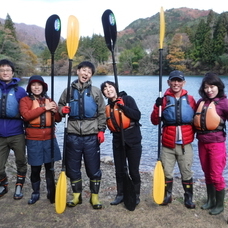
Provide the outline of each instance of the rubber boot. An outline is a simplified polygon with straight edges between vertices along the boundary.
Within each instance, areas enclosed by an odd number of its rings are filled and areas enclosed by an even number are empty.
[[[123,182],[117,182],[117,194],[114,200],[115,201],[113,201],[109,204],[113,205],[117,205],[123,202]]]
[[[40,181],[38,181],[34,183],[30,183],[32,184],[33,193],[31,194],[31,198],[28,202],[28,204],[33,204],[37,202],[39,200],[40,196]]]
[[[136,204],[137,206],[140,202],[140,191],[141,183],[136,184],[134,185],[136,196]]]
[[[172,194],[173,182],[173,178],[169,179],[170,178],[166,178],[165,181],[165,193],[164,200],[162,204],[159,205],[164,206],[165,206],[172,202]]]
[[[195,204],[192,202],[193,194],[193,182],[192,177],[190,180],[186,181],[182,181],[182,184],[185,192],[184,195],[184,203],[185,207],[189,209],[193,209],[195,208]]]
[[[224,201],[225,193],[225,189],[224,189],[220,191],[216,191],[216,203],[215,207],[214,207],[210,210],[209,214],[214,215],[220,214],[220,213],[224,211]]]
[[[7,193],[8,191],[8,181],[7,177],[4,177],[4,178],[0,180],[0,197],[1,197]]]
[[[202,204],[201,209],[205,210],[210,209],[214,207],[215,207],[216,203],[215,195],[216,193],[215,188],[213,184],[208,184],[206,185],[207,191],[207,201],[203,206]]]
[[[22,190],[24,182],[25,182],[26,173],[18,173],[17,175],[17,179],[16,183],[14,197],[12,197],[16,200],[18,200],[22,198],[23,196]]]
[[[67,202],[67,206],[70,207],[74,207],[78,204],[82,204],[82,195],[81,197],[82,189],[82,180],[80,179],[81,180],[71,181],[71,185],[73,192],[73,199],[71,201]]]
[[[93,209],[101,209],[102,207],[102,205],[99,200],[98,194],[100,186],[100,180],[90,180],[90,185],[91,195],[90,202],[93,207]]]

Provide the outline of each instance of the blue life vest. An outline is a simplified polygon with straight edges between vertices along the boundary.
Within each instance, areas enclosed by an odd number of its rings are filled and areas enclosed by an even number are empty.
[[[88,89],[87,87],[81,94],[77,89],[72,88],[72,94],[70,102],[70,110],[71,110],[69,114],[70,119],[80,119],[80,120],[84,119],[93,118],[97,117],[97,110],[98,108],[96,103],[92,95],[91,94],[91,85]]]
[[[175,97],[170,96],[166,96],[167,102],[166,106],[163,111],[162,118],[164,125],[177,125],[175,126],[181,125],[190,124],[193,122],[194,112],[193,108],[190,105],[188,101],[188,96],[186,95],[181,97],[180,97],[178,101]]]
[[[20,118],[19,107],[19,103],[16,98],[15,91],[18,88],[14,87],[13,88],[12,87],[8,93],[2,93],[2,91],[0,88],[0,118],[6,118],[4,119],[11,118]]]

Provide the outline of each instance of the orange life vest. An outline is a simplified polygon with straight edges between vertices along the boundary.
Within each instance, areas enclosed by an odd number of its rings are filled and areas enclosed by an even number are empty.
[[[52,125],[52,115],[50,111],[46,111],[46,112],[42,114],[38,117],[30,121],[29,122],[29,127],[41,128],[42,127],[51,127]],[[51,100],[47,99],[46,98],[44,103],[39,103],[37,99],[33,100],[32,110],[38,108],[36,107],[40,107],[47,106],[45,105],[51,102],[49,101]]]
[[[120,124],[120,111],[121,113],[122,121],[122,125],[123,129],[127,129],[131,125],[131,121],[130,118],[126,117],[122,111],[119,108],[117,104],[116,103],[112,109],[110,106],[111,105],[106,105],[106,122],[108,127],[110,131],[115,132],[120,132],[121,127]]]
[[[218,114],[217,115],[216,109],[215,102],[213,101],[207,106],[204,105],[205,101],[201,101],[198,107],[194,117],[194,125],[197,130],[202,131],[206,131],[223,130],[224,126],[224,122]]]

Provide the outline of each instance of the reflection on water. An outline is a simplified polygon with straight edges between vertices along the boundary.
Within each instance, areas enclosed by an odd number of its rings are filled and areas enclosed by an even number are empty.
[[[158,76],[118,76],[119,87],[119,91],[124,90],[135,99],[139,108],[141,112],[141,119],[140,123],[142,124],[141,130],[143,139],[142,140],[143,151],[141,160],[140,169],[142,171],[151,171],[153,170],[157,160],[158,132],[158,126],[153,126],[150,121],[150,116],[154,102],[158,96],[159,92],[159,80]],[[193,95],[196,101],[200,98],[198,94],[198,90],[203,76],[190,76],[186,78],[186,84],[184,88],[188,90],[189,94]],[[67,85],[67,76],[56,76],[54,82],[54,99],[57,103],[62,92]],[[199,179],[203,178],[203,172],[202,172],[198,157],[197,140],[194,140],[193,144],[194,153],[193,174],[195,179]],[[106,130],[105,135],[105,142],[101,146],[101,156],[112,156],[112,136],[108,130]],[[57,124],[56,134],[61,150],[63,145],[64,119],[61,123]],[[93,76],[92,80],[94,86],[100,87],[100,84],[107,80],[115,81],[113,76]],[[168,88],[167,81],[168,77],[163,75],[162,91],[164,92]],[[50,95],[51,89],[51,77],[44,77],[45,82],[48,84],[49,88],[48,95]],[[226,92],[228,95],[228,81],[227,77],[222,77],[226,87]],[[25,88],[27,85],[28,78],[22,78],[22,86]],[[174,172],[176,176],[180,176],[179,170],[176,165]],[[225,177],[228,182],[228,174],[225,169]],[[73,75],[72,80],[74,80],[77,78]]]

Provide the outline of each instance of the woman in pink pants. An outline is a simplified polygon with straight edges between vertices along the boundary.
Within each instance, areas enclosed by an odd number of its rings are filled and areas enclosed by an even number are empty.
[[[225,122],[228,118],[228,100],[224,92],[225,87],[223,82],[216,74],[212,73],[207,73],[204,77],[201,84],[199,91],[201,98],[197,103],[197,110],[194,119],[194,125],[196,129],[198,144],[199,156],[201,164],[205,177],[205,181],[207,189],[207,203],[200,207],[205,210],[210,209],[209,214],[214,215],[220,214],[224,209],[225,185],[225,181],[223,176],[223,172],[225,168],[226,164],[226,147],[225,143],[226,137],[225,126]]]

